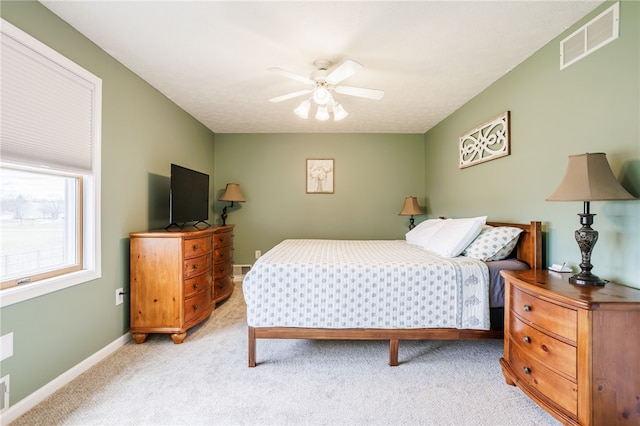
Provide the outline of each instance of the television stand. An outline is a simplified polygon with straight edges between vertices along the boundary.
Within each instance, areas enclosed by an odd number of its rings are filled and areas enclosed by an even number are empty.
[[[193,228],[197,230],[207,229],[208,228],[212,226],[206,222],[201,220],[202,221],[198,221],[191,225],[189,225],[189,228]],[[183,230],[187,227],[187,223],[182,223],[184,224],[180,225],[179,224],[174,222],[174,223],[169,224],[168,226],[163,229],[168,230],[170,230],[175,227],[179,230]],[[206,226],[197,226],[200,224],[204,224]]]
[[[205,221],[201,220],[199,221],[198,221],[194,224],[193,225],[194,228],[199,229],[206,229],[212,226]],[[206,226],[200,226],[202,227],[197,226],[200,224],[204,224]]]

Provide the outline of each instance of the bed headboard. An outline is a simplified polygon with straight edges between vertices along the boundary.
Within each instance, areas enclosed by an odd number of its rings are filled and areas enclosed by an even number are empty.
[[[533,221],[528,224],[521,224],[497,222],[487,222],[487,225],[496,226],[507,226],[519,228],[523,230],[518,241],[518,245],[514,251],[517,258],[518,259],[525,262],[533,269],[542,269],[544,265],[542,261],[542,239],[541,222],[537,221]]]

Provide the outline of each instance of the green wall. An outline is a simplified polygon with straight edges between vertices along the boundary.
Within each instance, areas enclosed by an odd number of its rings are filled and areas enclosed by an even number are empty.
[[[236,224],[234,262],[241,264],[253,264],[255,250],[265,251],[286,238],[380,239],[402,239],[407,230],[408,218],[398,215],[406,196],[417,196],[420,205],[424,207],[424,135],[387,134],[215,134],[215,179],[220,194],[227,182],[238,182],[247,201],[229,210],[227,222]],[[335,162],[335,194],[306,194],[306,158],[333,158]],[[217,202],[216,209],[219,213],[226,203]]]
[[[128,288],[129,276],[128,233],[166,224],[155,208],[163,197],[168,201],[168,183],[171,161],[212,174],[214,164],[213,133],[203,126],[142,80],[38,3],[30,1],[10,2],[2,1],[1,14],[3,18],[96,75],[103,80],[101,237],[102,241],[102,278],[1,309],[1,335],[14,332],[14,355],[0,363],[0,377],[11,374],[10,404],[15,405],[19,401],[117,339],[127,332],[129,324],[129,306],[127,297],[123,305],[114,306],[115,290],[120,287]]]
[[[623,1],[620,6],[620,38],[561,71],[559,67],[559,41],[612,4],[604,4],[496,82],[426,134],[426,196],[436,214],[450,217],[487,214],[493,219],[512,221],[541,220],[544,225],[547,264],[567,262],[575,268],[580,262],[580,254],[573,232],[580,227],[577,214],[582,212],[582,202],[545,202],[546,198],[553,192],[563,178],[569,155],[590,152],[605,152],[614,173],[630,192],[638,198],[640,191],[640,2]],[[592,254],[593,272],[603,278],[640,288],[640,201],[619,201],[615,202],[591,202],[591,212],[597,214],[593,228],[599,231],[599,239]],[[506,110],[511,111],[511,155],[463,169],[458,169],[458,137],[469,130]]]

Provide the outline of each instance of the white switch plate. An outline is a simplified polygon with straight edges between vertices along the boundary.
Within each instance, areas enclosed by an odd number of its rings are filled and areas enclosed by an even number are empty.
[[[124,300],[124,295],[123,288],[118,288],[117,290],[116,288],[115,299],[115,304],[118,305],[122,304]]]
[[[0,336],[0,361],[10,357],[13,355],[13,332]]]

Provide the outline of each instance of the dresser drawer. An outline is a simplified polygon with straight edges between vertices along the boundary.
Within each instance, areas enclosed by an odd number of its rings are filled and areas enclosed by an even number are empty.
[[[217,263],[227,261],[231,262],[232,258],[233,250],[232,246],[225,246],[227,247],[217,248],[217,246],[214,250],[214,262]]]
[[[577,338],[577,311],[540,299],[513,286],[510,301],[510,309],[517,315],[524,320],[539,327],[571,341],[575,342]]]
[[[191,296],[196,293],[204,290],[205,289],[210,288],[212,280],[211,274],[202,274],[192,278],[186,279],[184,283],[184,297],[186,298]]]
[[[193,277],[207,271],[211,269],[211,257],[210,253],[205,255],[185,260],[185,278]]]
[[[576,347],[563,342],[533,328],[513,316],[510,328],[510,341],[514,344],[518,346],[520,350],[535,358],[540,362],[574,380],[576,379]]]
[[[233,286],[233,279],[231,275],[230,275],[223,277],[214,281],[214,297],[218,297],[225,288],[232,288]]]
[[[210,252],[212,248],[212,242],[210,236],[205,236],[207,237],[189,239],[185,239],[183,243],[184,245],[184,254],[185,258],[188,258],[201,255]]]
[[[215,246],[218,247],[222,247],[227,246],[232,244],[233,238],[233,233],[231,232],[226,232],[222,233],[216,234],[214,236],[215,242]]]
[[[185,300],[184,312],[185,324],[188,326],[191,321],[194,320],[203,315],[208,315],[211,311],[212,304],[211,293],[210,291],[207,291],[199,293],[193,297]]]
[[[214,277],[214,279],[218,280],[218,279],[231,275],[233,271],[232,264],[233,263],[229,260],[223,262],[215,264],[213,273]]]
[[[529,388],[534,389],[567,411],[574,416],[577,414],[577,385],[573,382],[544,367],[540,362],[531,357],[517,345],[511,344],[510,352],[511,356],[510,363],[519,380],[526,382]]]

